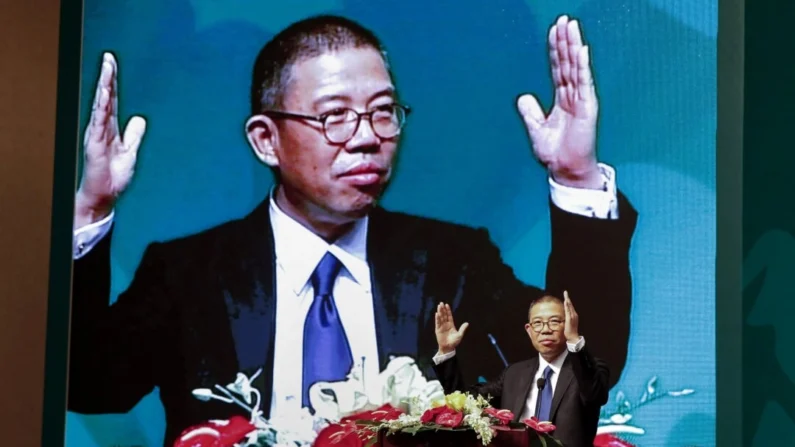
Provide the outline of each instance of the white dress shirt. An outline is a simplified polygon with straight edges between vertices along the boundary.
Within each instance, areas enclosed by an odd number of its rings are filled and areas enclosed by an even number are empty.
[[[520,421],[529,418],[535,415],[536,403],[538,396],[538,387],[536,386],[538,379],[542,377],[547,366],[551,367],[553,372],[549,381],[544,386],[551,386],[553,397],[557,388],[556,387],[560,374],[561,368],[569,352],[579,352],[585,344],[585,339],[582,336],[577,343],[567,343],[567,350],[562,353],[555,359],[551,362],[547,362],[539,353],[539,367],[533,379],[531,389],[523,412]]]
[[[316,267],[328,250],[341,261],[343,268],[337,277],[333,289],[334,298],[351,350],[355,368],[364,374],[365,384],[377,382],[366,378],[377,376],[379,372],[378,355],[370,272],[366,252],[368,221],[366,217],[356,222],[351,230],[331,245],[279,209],[272,197],[270,203],[270,217],[275,240],[277,306],[271,415],[293,414],[300,409],[302,396],[303,332],[305,319],[314,298],[314,293],[310,278]]]
[[[277,292],[275,349],[274,354],[272,416],[301,406],[303,323],[314,296],[310,279],[312,272],[326,251],[332,252],[344,266],[334,285],[334,297],[354,358],[354,368],[359,368],[367,378],[379,374],[378,353],[369,266],[366,255],[367,217],[358,222],[351,231],[333,244],[329,244],[280,210],[276,205],[271,193],[270,214],[274,235],[277,270],[276,285]],[[551,199],[556,206],[570,213],[601,219],[618,219],[618,213],[615,171],[610,166],[599,164],[605,184],[602,190],[589,190],[566,187],[549,179]],[[115,210],[102,220],[75,230],[73,242],[73,259],[81,258],[109,233],[115,214]],[[366,384],[375,384],[375,380],[365,380]]]

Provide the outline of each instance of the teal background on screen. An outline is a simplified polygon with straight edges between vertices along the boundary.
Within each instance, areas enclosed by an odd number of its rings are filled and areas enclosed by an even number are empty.
[[[252,155],[243,135],[252,62],[262,44],[290,22],[317,13],[339,13],[358,20],[375,31],[387,46],[402,98],[414,109],[403,138],[398,173],[383,203],[388,208],[488,228],[508,262],[525,281],[542,285],[549,244],[548,187],[544,170],[533,160],[526,133],[513,104],[518,93],[535,92],[548,107],[552,99],[546,44],[546,29],[564,12],[581,20],[586,41],[590,44],[600,102],[599,159],[617,168],[618,185],[641,213],[631,255],[634,289],[630,355],[621,380],[612,391],[605,415],[609,417],[624,397],[635,406],[651,381],[658,394],[670,390],[694,389],[688,396],[660,398],[630,411],[628,423],[645,434],[620,436],[641,446],[707,446],[715,444],[715,173],[717,1],[694,2],[689,0],[441,1],[378,2],[354,0],[307,0],[303,2],[186,0],[85,0],[81,125],[87,121],[102,52],[112,50],[119,60],[121,124],[133,114],[145,115],[149,126],[141,147],[135,180],[118,204],[112,256],[113,298],[127,287],[147,243],[188,234],[244,214],[266,197],[271,175]],[[162,445],[164,414],[155,391],[127,415],[89,416],[67,414],[67,446]]]

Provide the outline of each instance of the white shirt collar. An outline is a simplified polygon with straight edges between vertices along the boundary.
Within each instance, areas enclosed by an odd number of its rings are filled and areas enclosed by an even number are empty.
[[[568,349],[566,349],[556,358],[551,362],[547,362],[539,353],[539,371],[541,371],[542,375],[547,366],[550,366],[555,374],[555,376],[559,376],[562,366],[568,354]]]
[[[275,188],[271,190],[269,208],[271,224],[274,237],[274,248],[278,267],[282,269],[289,284],[297,295],[308,285],[309,280],[317,265],[328,250],[340,260],[348,274],[359,284],[369,289],[370,283],[370,273],[367,261],[367,248],[368,218],[365,217],[355,222],[351,230],[330,244],[281,210],[275,202]]]

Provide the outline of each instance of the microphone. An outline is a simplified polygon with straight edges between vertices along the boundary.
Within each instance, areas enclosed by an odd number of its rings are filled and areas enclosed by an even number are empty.
[[[487,335],[491,343],[497,352],[505,367],[507,367],[508,363],[506,359],[492,334],[487,334]]]
[[[545,378],[541,377],[542,378],[538,378],[536,383],[537,385],[538,390],[535,409],[535,417],[538,418],[539,416],[540,410],[541,394],[545,386],[546,382]]]

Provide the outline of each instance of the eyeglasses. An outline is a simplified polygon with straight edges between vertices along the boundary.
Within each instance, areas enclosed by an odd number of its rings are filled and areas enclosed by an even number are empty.
[[[547,325],[551,331],[555,331],[559,329],[563,323],[560,320],[554,319],[545,322],[539,320],[531,322],[530,325],[535,332],[540,333],[545,325]]]
[[[367,117],[371,124],[374,134],[383,139],[390,139],[399,135],[411,110],[410,107],[398,104],[389,104],[379,106],[367,112],[361,113],[349,108],[338,108],[316,116],[280,111],[265,111],[264,114],[275,118],[287,118],[300,119],[321,122],[325,137],[331,144],[343,144],[352,139],[358,130],[363,117]]]

